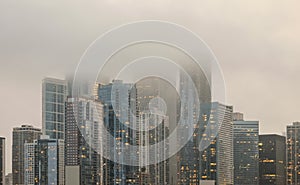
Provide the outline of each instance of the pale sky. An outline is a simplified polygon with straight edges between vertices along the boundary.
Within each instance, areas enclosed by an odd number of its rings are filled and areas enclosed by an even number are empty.
[[[45,76],[62,77],[68,72],[73,72],[84,50],[99,36],[113,27],[133,21],[151,19],[168,21],[182,25],[196,33],[208,44],[218,59],[223,71],[226,83],[228,103],[234,106],[234,110],[245,113],[245,119],[260,120],[260,133],[276,133],[280,134],[285,131],[286,125],[294,121],[300,120],[300,13],[300,1],[296,0],[242,0],[209,0],[205,1],[199,0],[184,1],[180,0],[154,0],[150,1],[132,0],[94,0],[88,1],[66,0],[47,0],[43,1],[33,0],[20,1],[16,0],[0,0],[0,83],[1,87],[0,96],[1,103],[0,108],[0,136],[7,137],[7,172],[11,172],[11,136],[12,128],[26,123],[41,127],[41,81]]]

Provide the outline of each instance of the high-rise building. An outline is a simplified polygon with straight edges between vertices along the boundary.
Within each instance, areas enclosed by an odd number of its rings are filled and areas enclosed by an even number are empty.
[[[0,185],[4,185],[5,183],[5,145],[6,147],[5,143],[5,139],[4,137],[0,137]]]
[[[269,134],[265,135],[259,135],[259,184],[262,185],[282,185],[286,184],[286,140],[285,136],[282,136],[274,134]]]
[[[31,143],[35,140],[38,139],[41,134],[41,129],[33,127],[34,126],[28,125],[23,125],[20,127],[13,128],[13,134],[12,155],[12,163],[13,183],[15,185],[20,185],[24,184],[24,147],[25,143]]]
[[[167,157],[168,153],[168,143],[164,141],[169,135],[169,116],[163,114],[160,110],[167,107],[158,107],[161,105],[157,98],[162,87],[160,83],[156,78],[149,81],[141,81],[134,85],[117,80],[115,80],[111,83],[106,85],[100,85],[98,97],[104,103],[104,123],[108,131],[113,137],[113,141],[108,141],[112,144],[115,151],[112,155],[119,163],[104,159],[105,168],[103,170],[104,184],[136,184],[169,184],[169,165]],[[138,151],[131,151],[133,154],[125,154],[123,150],[123,144],[128,145],[133,145],[138,146]],[[121,163],[125,161],[136,165],[125,165]],[[161,141],[162,145],[154,145]],[[164,93],[167,96],[171,97],[171,94]],[[144,149],[146,147],[152,148],[150,150]],[[150,103],[153,109],[149,110]],[[133,124],[137,127],[132,128]],[[165,86],[164,92],[167,91]]]
[[[259,160],[258,162],[259,154],[258,150],[259,132],[259,121],[244,121],[241,113],[233,115],[239,115],[235,116],[235,121],[233,121],[233,130],[234,152],[234,185],[258,185],[259,167]]]
[[[102,124],[103,120],[102,116],[103,112],[102,105],[98,100],[87,98],[68,98],[68,101],[66,103],[66,111],[65,134],[65,165],[69,167],[66,170],[66,179],[71,179],[73,178],[68,178],[68,174],[73,175],[67,172],[71,171],[78,170],[80,184],[101,184],[102,176],[102,160],[100,157],[100,149],[101,135],[100,124]]]
[[[144,113],[140,113],[140,119],[139,123],[142,130],[146,127],[151,127],[147,131],[141,131],[137,133],[138,137],[138,144],[143,147],[152,145],[157,147],[152,147],[150,151],[144,151],[141,147],[139,150],[140,154],[139,159],[142,169],[140,170],[143,180],[138,183],[152,184],[158,185],[159,184],[169,184],[169,166],[168,160],[161,161],[161,158],[167,159],[168,152],[168,143],[165,142],[161,145],[154,145],[158,142],[165,141],[169,133],[169,120],[167,116],[153,115],[151,113],[147,113],[143,112]],[[154,161],[154,164],[148,165],[150,161]]]
[[[49,136],[43,135],[40,139],[36,140],[32,143],[25,143],[25,159],[26,157],[25,163],[26,171],[25,175],[26,183],[24,184],[33,184],[38,185],[45,184],[60,185],[64,185],[65,181],[64,176],[64,168],[65,170],[64,161],[64,140],[54,139],[49,139]]]
[[[287,184],[298,185],[300,184],[300,122],[293,122],[293,124],[287,126],[287,132],[286,130],[287,136],[287,146],[286,144],[287,150]]]
[[[127,165],[124,164],[125,161],[137,161],[136,155],[126,155],[124,149],[126,145],[136,145],[137,141],[134,136],[135,132],[125,125],[133,122],[133,118],[128,115],[132,112],[136,115],[136,88],[131,84],[124,83],[118,80],[114,80],[112,83],[105,85],[99,85],[98,92],[99,100],[103,102],[104,124],[108,132],[112,136],[112,140],[106,141],[109,143],[106,147],[106,151],[112,151],[111,156],[114,161],[108,159],[104,159],[103,164],[103,185],[110,184],[133,184],[138,182],[139,178],[139,168],[135,166]],[[118,148],[118,151],[115,149]],[[135,151],[131,151],[134,153]]]
[[[205,124],[203,128],[199,130],[200,135],[203,142],[209,142],[210,145],[202,151],[200,153],[200,180],[215,180],[217,184],[222,185],[229,185],[233,184],[233,122],[232,115],[233,107],[221,104],[222,103],[214,102],[201,107],[201,116]],[[208,132],[204,132],[205,128],[210,130]]]
[[[139,151],[140,154],[139,159],[141,164],[147,164],[151,161],[152,164],[146,166],[140,165],[140,172],[144,180],[139,183],[158,184],[172,184],[170,180],[170,173],[176,170],[176,154],[173,158],[175,168],[170,167],[170,143],[168,141],[170,129],[170,123],[175,128],[177,116],[176,108],[178,95],[174,88],[167,82],[157,77],[150,77],[141,80],[135,84],[136,90],[137,105],[138,125],[139,127],[137,133],[137,144],[140,146]],[[147,151],[141,148],[145,146],[153,146]]]
[[[65,102],[67,98],[67,92],[68,94],[67,85],[67,81],[63,80],[56,79],[50,78],[46,78],[43,80],[42,89],[42,124],[43,134],[45,135],[49,135],[51,139],[64,139],[65,119]]]
[[[27,185],[34,185],[36,181],[35,176],[35,157],[36,147],[36,143],[25,143],[24,146],[24,184]]]

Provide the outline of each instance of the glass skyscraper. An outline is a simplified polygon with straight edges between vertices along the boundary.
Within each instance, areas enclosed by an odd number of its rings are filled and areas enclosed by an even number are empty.
[[[286,184],[286,138],[287,137],[274,134],[269,134],[265,135],[259,135],[259,184],[262,185],[277,185]]]
[[[234,185],[259,185],[259,158],[258,146],[259,136],[259,121],[244,121],[240,113],[234,113],[233,129],[234,151]]]
[[[200,180],[215,180],[218,185],[233,185],[233,120],[232,115],[233,107],[231,106],[225,105],[218,102],[214,102],[210,104],[203,105],[201,109],[202,125],[200,130],[199,128],[199,134],[203,142],[209,142],[210,145],[202,151],[200,153],[200,165],[199,169],[200,173]],[[204,132],[204,129],[208,129],[210,132]]]
[[[131,84],[127,84],[122,82],[123,81],[115,80],[111,83],[106,85],[99,85],[98,90],[98,96],[99,100],[103,102],[104,122],[105,127],[109,133],[113,136],[113,140],[108,140],[109,145],[108,143],[107,147],[114,147],[112,148],[106,148],[107,151],[114,151],[111,157],[120,163],[118,163],[108,159],[104,159],[103,178],[103,184],[107,185],[124,184],[138,184],[139,176],[139,167],[121,164],[124,160],[138,160],[137,158],[133,159],[133,156],[125,155],[123,149],[125,145],[136,145],[135,133],[130,131],[130,128],[125,125],[133,122],[132,118],[128,115],[130,114],[129,109],[132,108],[134,109],[130,111],[136,112],[136,91],[135,87]],[[114,103],[118,107],[113,107]],[[115,88],[115,91],[112,89]]]
[[[25,179],[24,178],[25,171],[24,170],[24,147],[25,143],[31,143],[35,140],[39,138],[42,133],[41,134],[41,129],[37,128],[32,127],[34,126],[28,125],[23,125],[20,127],[13,128],[13,134],[12,155],[12,165],[13,181],[13,185],[20,185],[24,184]]]
[[[97,100],[90,98],[68,98],[66,105],[65,140],[65,166],[78,166],[79,180],[81,184],[89,184],[94,185],[101,184],[102,180],[102,159],[100,156],[100,149],[101,135],[100,124],[103,124],[103,115],[102,104]],[[74,174],[70,174],[66,170],[66,175],[68,174],[72,176]]]
[[[64,139],[65,119],[65,103],[67,96],[68,91],[67,90],[67,81],[63,80],[56,79],[50,78],[46,78],[43,80],[42,89],[42,122],[43,126],[42,127],[44,136],[45,135],[49,135],[51,139]]]

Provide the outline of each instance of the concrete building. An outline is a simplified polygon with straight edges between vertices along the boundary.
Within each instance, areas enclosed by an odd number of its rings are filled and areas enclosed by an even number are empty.
[[[41,134],[41,129],[33,127],[34,126],[28,125],[23,125],[20,127],[13,128],[13,134],[12,155],[12,164],[13,184],[16,185],[20,185],[24,184],[24,172],[25,174],[24,167],[24,149],[25,143],[31,143],[35,140],[39,138],[42,133]]]
[[[24,146],[24,184],[27,185],[34,185],[35,183],[35,161],[36,143],[25,143]]]

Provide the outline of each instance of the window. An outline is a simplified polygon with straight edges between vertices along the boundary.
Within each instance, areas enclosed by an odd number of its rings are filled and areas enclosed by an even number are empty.
[[[51,102],[56,102],[56,95],[53,93],[46,93],[46,101]]]
[[[56,92],[56,85],[52,84],[46,84],[46,91],[55,92]]]
[[[64,86],[62,85],[58,85],[57,88],[57,92],[60,93],[64,93]]]

